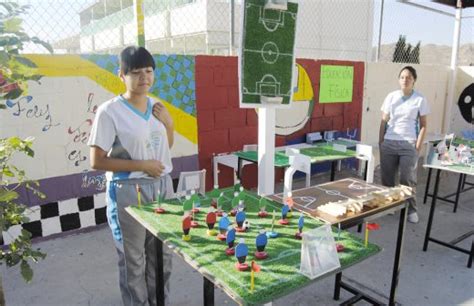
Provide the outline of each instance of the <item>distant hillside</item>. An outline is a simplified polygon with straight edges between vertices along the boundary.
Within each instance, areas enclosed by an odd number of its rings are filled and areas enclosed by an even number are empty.
[[[422,45],[420,51],[420,64],[429,64],[450,65],[452,48],[450,46],[440,45],[428,44],[426,45]],[[461,45],[458,52],[458,66],[465,66],[474,65],[474,43]],[[393,52],[395,48],[395,43],[391,44],[381,46],[380,61],[383,62],[391,62],[392,60]],[[375,55],[375,51],[373,54]]]

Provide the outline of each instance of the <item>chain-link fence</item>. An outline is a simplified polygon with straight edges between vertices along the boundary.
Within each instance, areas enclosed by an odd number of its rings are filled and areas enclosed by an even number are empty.
[[[394,59],[403,62],[418,61],[424,64],[438,64],[449,65],[450,61],[454,28],[454,17],[393,0],[299,0],[299,11],[296,56],[306,58],[393,62]],[[108,53],[117,54],[123,47],[137,42],[137,31],[134,0],[17,0],[16,3],[31,6],[24,18],[23,25],[26,32],[52,44],[56,53],[82,54],[87,53]],[[147,48],[154,53],[169,54],[236,54],[240,43],[241,11],[241,0],[143,0],[144,10],[144,32]],[[464,9],[461,25],[459,56],[458,65],[469,65],[474,63],[474,8]],[[40,47],[29,46],[22,52],[29,53],[45,52]],[[454,8],[438,4],[435,8],[454,15]],[[233,17],[234,26],[230,21]]]

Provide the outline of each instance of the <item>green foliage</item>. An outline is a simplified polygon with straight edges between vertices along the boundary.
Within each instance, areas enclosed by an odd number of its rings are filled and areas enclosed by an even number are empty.
[[[398,40],[396,44],[392,59],[392,62],[403,63],[409,63],[420,64],[419,56],[420,58],[420,47],[421,43],[420,40],[414,48],[413,48],[411,44],[406,42],[406,38],[404,35],[400,35]]]
[[[0,109],[5,108],[4,100],[19,98],[27,88],[27,81],[34,81],[39,82],[42,76],[35,74],[36,65],[28,59],[20,55],[25,43],[33,43],[41,45],[51,52],[53,51],[50,45],[36,37],[30,37],[22,30],[22,20],[19,16],[27,11],[28,6],[23,6],[10,2],[0,3]],[[44,195],[37,190],[38,182],[27,180],[25,172],[10,162],[16,154],[21,153],[34,158],[34,152],[32,148],[32,137],[23,140],[18,137],[0,138],[0,245],[3,244],[2,232],[7,232],[12,226],[21,224],[29,221],[25,214],[26,206],[17,203],[19,196],[16,190],[19,186],[24,186],[38,196],[44,199]],[[9,267],[20,265],[21,273],[26,282],[31,282],[33,275],[33,271],[29,263],[31,261],[36,262],[40,259],[44,259],[46,255],[41,253],[39,249],[33,249],[31,242],[31,233],[23,229],[17,237],[12,237],[11,243],[7,246],[0,248],[0,265],[5,264]],[[0,290],[0,299],[4,296]]]
[[[22,6],[16,3],[10,2],[0,3],[0,96],[0,100],[15,99],[21,96],[23,92],[27,89],[27,81],[33,81],[40,82],[41,76],[35,73],[36,64],[19,54],[24,49],[24,43],[34,43],[42,46],[52,54],[53,50],[51,46],[37,37],[31,37],[25,33],[22,27],[22,20],[19,16],[27,11],[30,6]],[[0,109],[4,109],[5,105],[0,102]]]
[[[34,153],[31,147],[33,138],[22,140],[16,136],[0,140],[0,232],[7,232],[10,227],[30,221],[24,216],[25,206],[17,203],[18,194],[15,190],[23,184],[29,189],[42,198],[45,196],[36,189],[39,183],[26,180],[24,171],[11,164],[11,160],[16,153],[22,153],[30,157],[34,157]],[[0,264],[6,263],[7,266],[11,267],[20,264],[21,273],[23,277],[28,283],[33,278],[33,272],[29,264],[30,260],[36,262],[40,259],[44,259],[45,255],[38,250],[40,249],[33,250],[31,243],[31,233],[23,229],[20,235],[13,240],[7,248],[0,249]]]

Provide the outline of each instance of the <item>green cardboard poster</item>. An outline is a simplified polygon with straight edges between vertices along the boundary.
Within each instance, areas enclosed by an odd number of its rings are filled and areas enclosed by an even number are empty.
[[[296,21],[298,5],[296,3],[288,2],[287,10],[265,9],[265,0],[245,0],[243,10],[243,31],[240,61],[240,76],[241,107],[257,107],[267,103],[282,105],[287,105],[291,102],[292,88],[292,75],[294,67],[294,48],[296,28]]]
[[[321,65],[320,87],[319,96],[319,103],[329,103],[352,102],[353,91],[354,66],[348,66],[326,65]]]

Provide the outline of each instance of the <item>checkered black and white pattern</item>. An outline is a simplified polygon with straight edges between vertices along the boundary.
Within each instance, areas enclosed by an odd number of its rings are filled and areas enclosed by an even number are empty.
[[[23,228],[31,232],[34,238],[39,237],[45,237],[51,235],[98,225],[107,222],[106,215],[106,210],[105,193],[101,193],[93,196],[84,197],[49,203],[29,208],[26,211],[26,215],[29,219],[28,223],[12,226],[7,232],[3,232],[4,243],[8,244],[18,236]]]

